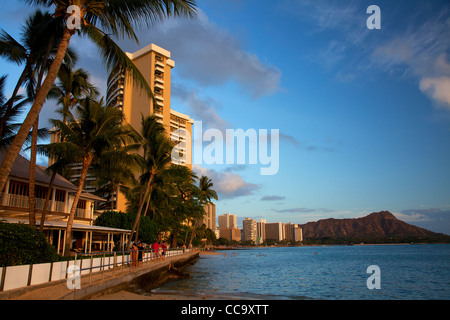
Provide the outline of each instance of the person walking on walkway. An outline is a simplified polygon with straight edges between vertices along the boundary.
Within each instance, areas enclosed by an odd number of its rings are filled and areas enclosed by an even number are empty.
[[[153,253],[154,259],[158,260],[159,256],[159,245],[157,241],[155,241],[155,243],[153,245]]]
[[[143,256],[144,248],[142,242],[139,242],[138,247],[138,265],[141,266],[143,262]]]
[[[138,249],[135,243],[133,243],[131,250],[131,259],[132,263],[131,265],[132,267],[136,267],[137,265],[137,261]]]

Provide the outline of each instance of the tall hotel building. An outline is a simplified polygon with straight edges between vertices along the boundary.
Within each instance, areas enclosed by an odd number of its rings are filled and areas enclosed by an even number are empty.
[[[173,141],[177,141],[177,146],[181,159],[173,162],[192,168],[192,126],[194,121],[188,116],[176,111],[171,108],[171,72],[175,65],[170,52],[154,44],[150,45],[134,53],[126,53],[140,71],[152,90],[155,100],[149,98],[147,94],[133,79],[127,72],[112,71],[108,79],[106,103],[115,106],[123,111],[125,119],[134,129],[140,132],[142,116],[154,115],[165,128],[167,133]],[[123,194],[117,191],[114,200],[116,210],[126,211],[126,200]],[[91,183],[95,180],[95,176],[89,175],[85,187],[88,192],[95,192]],[[68,179],[72,181],[78,179],[77,171],[81,171],[81,165],[72,167],[73,175]],[[57,138],[52,138],[52,142]]]
[[[265,239],[269,239],[279,241],[281,241],[285,239],[285,230],[283,225],[285,224],[279,222],[277,223],[266,223],[265,226]]]
[[[282,223],[278,222],[279,223],[265,223],[265,239],[269,239],[279,241],[286,240],[290,241],[299,242],[303,241],[302,228],[297,224],[286,223]]]
[[[179,152],[181,159],[173,162],[176,164],[185,165],[192,169],[192,126],[194,122],[190,117],[174,110],[171,107],[171,70],[175,67],[175,63],[171,58],[170,52],[154,44],[151,44],[146,47],[134,53],[126,53],[130,59],[141,72],[147,82],[152,90],[155,100],[151,99],[138,84],[136,84],[131,76],[125,73],[117,72],[113,72],[108,79],[108,89],[107,102],[112,104],[122,109],[126,121],[136,130],[140,133],[142,116],[146,117],[153,114],[165,128],[167,133],[173,141],[177,141],[177,145],[175,150]],[[117,210],[126,210],[126,201],[125,196],[119,193],[117,199]]]
[[[241,239],[241,229],[237,229],[237,216],[229,213],[225,213],[227,214],[221,215],[218,217],[219,227],[219,236],[228,240],[229,241],[240,241]]]
[[[151,44],[146,47],[134,53],[127,53],[128,56],[140,71],[151,88],[154,95],[155,101],[148,96],[139,85],[135,83],[132,77],[122,72],[112,72],[108,80],[107,99],[107,103],[114,105],[123,110],[125,121],[140,132],[142,115],[145,117],[154,115],[165,128],[167,132],[173,140],[179,142],[177,146],[184,159],[177,162],[177,164],[182,164],[192,168],[192,126],[194,122],[190,117],[174,110],[171,107],[171,71],[175,66],[175,62],[170,59],[172,53],[154,44]]]
[[[219,225],[219,229],[226,229],[233,228],[237,228],[237,216],[229,213],[225,213],[227,214],[221,215],[218,218]]]
[[[243,220],[243,241],[252,241],[256,243],[257,241],[257,224],[256,220],[248,218],[245,218],[245,220]]]
[[[214,203],[210,202],[203,206],[205,213],[205,214],[201,220],[199,220],[198,224],[200,225],[205,224],[205,226],[213,231],[217,230],[216,229],[216,206]]]
[[[291,241],[298,242],[302,242],[303,240],[302,228],[297,224],[287,223],[288,224],[284,224],[285,232],[285,239]]]
[[[265,228],[266,220],[264,219],[260,219],[257,223],[257,231],[256,244],[261,244],[266,238]]]

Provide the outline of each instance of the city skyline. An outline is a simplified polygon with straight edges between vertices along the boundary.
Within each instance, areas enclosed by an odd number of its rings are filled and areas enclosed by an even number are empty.
[[[247,164],[193,166],[197,173],[206,175],[212,179],[219,196],[216,206],[218,216],[230,211],[238,216],[238,223],[247,217],[257,220],[302,224],[328,218],[358,218],[373,212],[388,210],[405,222],[439,232],[450,234],[450,171],[448,166],[450,158],[450,29],[448,25],[450,9],[447,1],[348,1],[273,1],[236,0],[231,1],[203,0],[198,2],[199,13],[197,21],[171,19],[150,30],[138,31],[140,46],[128,41],[118,41],[124,51],[135,52],[152,43],[170,51],[177,64],[173,70],[171,106],[196,121],[202,121],[204,128],[227,129],[280,129],[280,165],[278,175],[260,176],[260,166]],[[80,55],[79,67],[87,69],[102,93],[106,95],[108,73],[102,65],[94,45],[79,37],[73,37],[73,47]],[[20,2],[5,2],[0,27],[16,38],[25,17],[35,9]],[[381,8],[381,30],[369,30],[365,24],[370,15],[365,11],[373,3]],[[5,92],[11,92],[21,68],[1,60],[2,74],[9,74]],[[48,126],[46,119],[55,117],[52,104],[47,102],[41,115],[41,127]]]

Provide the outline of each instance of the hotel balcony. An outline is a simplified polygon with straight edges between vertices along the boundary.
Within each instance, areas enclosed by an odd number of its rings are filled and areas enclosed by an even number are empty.
[[[164,70],[165,65],[163,61],[159,61],[158,59],[155,59],[155,67],[158,67],[156,66],[163,68]]]
[[[164,85],[164,79],[161,75],[157,74],[155,74],[155,78],[154,81],[159,83],[163,85]]]
[[[164,90],[164,85],[160,83],[155,80],[154,85],[155,88],[160,88],[158,89]]]
[[[7,193],[3,195],[2,205],[0,205],[0,211],[8,212],[8,216],[14,215],[19,216],[24,215],[28,215],[29,207],[29,197],[20,195],[10,194]],[[49,217],[54,216],[59,216],[59,218],[63,218],[68,216],[71,210],[71,206],[68,202],[64,202],[52,200],[49,200],[47,210],[46,212]],[[88,219],[92,219],[90,212],[85,208],[77,208],[75,214],[75,218]],[[46,199],[36,198],[35,201],[35,208],[37,214],[41,214],[44,208]],[[86,204],[86,202],[79,202],[79,204],[82,203]]]
[[[163,95],[159,93],[156,93],[155,91],[154,96],[157,101],[158,103],[158,101],[163,102],[164,100]]]
[[[155,65],[155,71],[157,71],[163,73],[164,73],[165,70],[163,69],[165,68],[158,65]]]

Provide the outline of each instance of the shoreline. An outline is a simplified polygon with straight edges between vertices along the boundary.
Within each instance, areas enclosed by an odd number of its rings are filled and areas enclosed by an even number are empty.
[[[172,300],[217,300],[206,296],[202,296],[175,294],[167,294],[151,293],[147,295],[143,295],[124,290],[115,293],[103,295],[89,300],[120,300],[124,301],[137,300],[147,300],[151,301]]]

